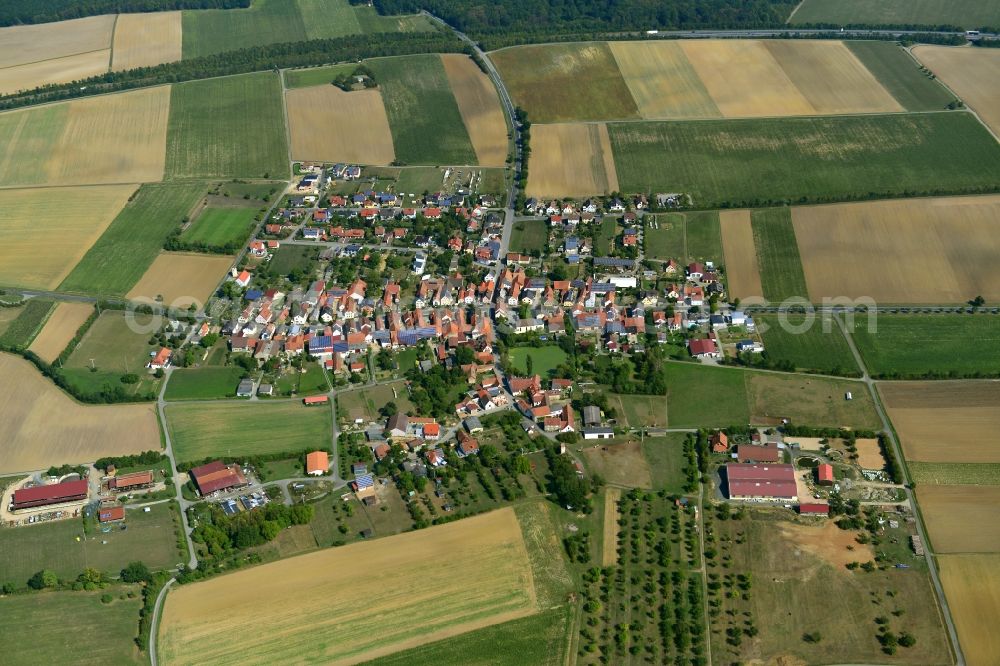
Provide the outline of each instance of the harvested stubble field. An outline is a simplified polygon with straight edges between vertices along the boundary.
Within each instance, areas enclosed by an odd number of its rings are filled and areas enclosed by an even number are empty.
[[[110,185],[106,186],[39,189],[0,190],[0,217],[3,221],[0,231],[0,284],[48,290],[55,289],[102,234],[136,189],[136,185]]]
[[[122,14],[118,16],[114,32],[112,70],[126,70],[138,67],[147,67],[180,60],[182,56],[182,25],[181,12],[176,11],[168,12],[151,12],[132,14]]]
[[[706,118],[721,117],[721,113],[695,70],[678,41],[660,41],[626,42],[615,41],[608,44],[622,75],[642,117],[647,119],[662,118]]]
[[[234,261],[235,257],[175,252],[163,252],[157,256],[143,276],[128,293],[127,299],[134,300],[160,301],[164,304],[183,309],[193,304],[202,308],[225,275]]]
[[[59,22],[0,28],[0,94],[38,87],[46,84],[67,82],[106,72],[110,62],[110,49],[115,20],[115,15],[103,15]]]
[[[639,118],[639,112],[619,69],[611,49],[605,41],[569,44],[531,45],[504,49],[490,53],[514,102],[525,109],[532,123],[538,123]]]
[[[338,664],[355,663],[535,613],[537,604],[525,541],[513,509],[507,508],[433,528],[296,557],[171,590],[165,603],[159,646],[161,660],[177,664],[213,663],[222,664],[273,663],[293,659]],[[443,564],[444,560],[478,562],[475,586]],[[357,562],[380,574],[365,584],[363,605],[348,590],[357,585]],[[263,603],[269,613],[252,612]]]
[[[173,178],[249,177],[254,178],[286,177],[289,172],[287,144],[279,73],[266,72],[187,82],[172,86],[166,146],[166,177]]]
[[[926,462],[1000,463],[1000,447],[995,436],[1000,429],[1000,382],[988,381],[939,381],[935,382],[878,382],[878,389],[889,416],[900,438],[905,459]]]
[[[575,123],[571,124],[532,125],[532,149],[527,191],[530,196],[547,197],[568,197],[607,194],[619,189],[617,173],[607,126],[600,123]]]
[[[35,108],[0,113],[0,145],[5,146],[0,162],[0,186],[15,186],[93,184],[160,181],[163,177],[168,113],[170,109],[170,86],[159,87],[81,99]]]
[[[794,25],[817,23],[843,25],[849,24],[868,25],[921,25],[928,26],[957,25],[964,28],[977,28],[981,26],[995,26],[1000,24],[1000,6],[990,0],[881,0],[875,3],[868,0],[805,0],[788,22]]]
[[[1000,634],[996,630],[996,619],[1000,614],[1000,555],[988,554],[941,555],[937,559],[941,581],[966,662],[970,666],[991,666],[1000,662]]]
[[[913,50],[914,55],[938,76],[944,83],[967,103],[996,134],[1000,134],[1000,52],[987,48],[961,48],[937,46],[920,46]]]
[[[51,363],[64,351],[79,329],[94,312],[94,305],[87,303],[61,302],[57,306],[40,332],[33,341],[28,350],[36,354],[47,363]]]
[[[269,453],[296,452],[315,448],[328,449],[331,444],[332,414],[327,407],[305,407],[297,400],[277,402],[255,403],[240,401],[170,405],[166,410],[167,422],[178,461],[195,462],[212,456],[251,455]]]
[[[442,54],[441,58],[449,83],[476,154],[478,165],[490,167],[505,167],[508,152],[507,127],[499,96],[492,82],[470,57],[460,54]]]
[[[1000,486],[981,486],[961,485],[955,486],[923,484],[916,489],[916,496],[934,551],[942,553],[1000,552]]]
[[[763,298],[763,290],[751,222],[750,210],[736,210],[734,211],[720,211],[719,215],[724,252],[728,290],[731,297],[743,300],[750,298]]]
[[[387,165],[395,160],[392,136],[381,93],[375,89],[347,92],[328,84],[289,90],[285,94],[293,159],[350,162],[364,164]]]
[[[667,122],[613,123],[607,125],[622,191],[688,191],[698,206],[759,206],[771,202],[867,197],[922,192],[961,192],[996,187],[1000,163],[1000,147],[987,130],[966,112]],[[578,178],[587,179],[586,168]]]
[[[814,301],[827,297],[870,297],[881,303],[962,303],[976,295],[982,295],[989,301],[1000,301],[1000,267],[993,258],[1000,254],[1000,236],[992,232],[1000,215],[1000,196],[911,199],[792,208],[792,218],[810,297]]]
[[[26,361],[8,354],[0,354],[0,374],[4,379],[0,386],[0,472],[9,473],[47,468],[54,464],[91,462],[99,457],[128,454],[160,449],[159,429],[154,408],[149,405],[86,406],[75,402],[39,374],[36,368]]]
[[[110,48],[87,53],[46,60],[0,70],[0,94],[6,94],[35,88],[42,85],[66,83],[99,75],[107,72],[111,53]]]

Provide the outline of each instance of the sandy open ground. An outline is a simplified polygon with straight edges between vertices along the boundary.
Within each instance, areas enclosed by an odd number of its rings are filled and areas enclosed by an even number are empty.
[[[0,474],[45,469],[52,465],[92,462],[99,457],[137,453],[160,448],[159,428],[153,405],[90,406],[78,404],[41,375],[35,367],[23,359],[7,354],[0,354],[0,439]]]
[[[136,189],[137,185],[109,185],[105,186],[40,189],[0,189],[0,283],[39,289],[55,289],[106,229]]]
[[[762,297],[763,293],[757,256],[751,224],[750,210],[729,210],[719,212],[720,223],[725,259],[725,266],[729,291],[732,297],[743,299],[750,297]]]
[[[996,134],[1000,135],[1000,53],[993,49],[983,48],[961,48],[938,46],[919,46],[913,49],[914,55],[936,75],[946,85],[966,102]]]
[[[390,127],[381,95],[377,89],[346,92],[330,84],[286,91],[285,96],[291,140],[291,151],[294,159],[322,161],[335,161],[377,165],[387,165],[394,161],[395,155]]]
[[[630,487],[653,488],[651,472],[647,460],[643,454],[640,441],[629,439],[625,441],[604,442],[582,449],[581,453],[589,468],[600,475],[609,483]]]
[[[981,294],[989,301],[1000,300],[1000,263],[994,259],[1000,255],[1000,234],[994,233],[1000,221],[1000,195],[896,200],[792,208],[792,219],[810,299],[816,303],[824,297],[870,297],[881,303],[947,303],[964,302],[973,294]]]
[[[107,73],[111,54],[110,49],[99,50],[31,63],[8,68],[0,69],[0,94],[6,94],[24,90],[30,90],[43,85],[59,83],[66,83]]]
[[[945,555],[937,558],[940,577],[956,628],[964,657],[968,666],[992,666],[1000,662],[1000,634],[996,630],[995,618],[1000,617],[1000,555],[969,554],[965,555]]]
[[[606,125],[596,124],[573,123],[567,124],[533,125],[528,190],[528,196],[547,197],[569,197],[611,193],[618,190],[618,180]]]
[[[182,59],[182,23],[180,11],[152,12],[130,14],[120,14],[114,31],[112,70],[125,70],[137,67],[150,66],[176,61]]]
[[[1000,462],[1000,441],[996,436],[1000,428],[1000,382],[941,381],[937,382],[878,382],[878,388],[889,416],[900,438],[904,455],[909,460],[925,462],[990,463]]]
[[[89,303],[60,302],[28,349],[36,354],[46,362],[51,363],[64,351],[79,329],[94,312],[94,306]]]
[[[501,167],[505,166],[508,153],[507,127],[498,93],[492,82],[469,57],[461,54],[443,54],[441,58],[448,80],[475,151],[480,166]]]
[[[186,308],[193,303],[200,308],[204,305],[233,263],[235,257],[224,255],[215,255],[173,252],[162,252],[155,260],[139,281],[126,296],[130,299],[143,300],[156,300],[160,296],[163,304],[179,308]]]
[[[855,446],[857,450],[858,462],[862,469],[868,469],[881,470],[885,468],[885,460],[879,445],[878,439],[872,438],[859,438],[855,440]]]
[[[916,495],[934,552],[941,553],[1000,552],[1000,486],[959,486],[919,484]]]
[[[643,118],[650,119],[721,117],[720,112],[677,41],[615,42],[608,42],[617,64]]]
[[[797,548],[822,559],[842,571],[847,564],[853,561],[865,561],[875,558],[870,545],[858,544],[855,539],[856,533],[848,530],[842,530],[831,521],[826,521],[819,527],[783,522],[778,524],[778,533],[790,543],[793,549]]]
[[[614,487],[607,487],[605,494],[602,551],[602,565],[607,567],[616,565],[618,557],[617,552],[617,544],[620,527],[619,520],[618,502],[621,496],[621,489]]]
[[[173,664],[355,663],[536,612],[536,602],[527,550],[514,510],[506,508],[490,513],[423,530],[299,556],[174,589],[167,596],[161,625],[160,660]],[[458,562],[473,565],[473,578],[455,573]]]
[[[4,68],[106,49],[110,49],[115,16],[111,14],[57,22],[0,28],[0,68]]]

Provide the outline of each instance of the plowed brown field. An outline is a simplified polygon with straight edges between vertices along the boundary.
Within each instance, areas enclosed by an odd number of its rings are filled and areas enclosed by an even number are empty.
[[[128,294],[126,298],[133,299],[159,301],[166,305],[179,308],[186,308],[193,304],[200,308],[205,304],[234,261],[234,257],[202,254],[171,252],[162,252],[155,260],[139,281]]]
[[[966,102],[996,134],[1000,136],[1000,53],[992,49],[972,48],[960,48],[937,46],[920,46],[913,49],[914,55],[936,74],[935,75]]]
[[[956,486],[921,484],[917,488],[916,495],[934,552],[941,553],[1000,552],[1000,486]]]

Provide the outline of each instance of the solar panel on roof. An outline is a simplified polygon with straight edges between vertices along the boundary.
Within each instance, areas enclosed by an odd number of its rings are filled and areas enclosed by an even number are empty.
[[[373,478],[371,474],[364,474],[357,476],[355,482],[357,486],[358,490],[361,490],[374,487],[374,483]]]

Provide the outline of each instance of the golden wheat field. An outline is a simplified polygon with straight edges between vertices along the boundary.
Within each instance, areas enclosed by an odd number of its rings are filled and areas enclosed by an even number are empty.
[[[719,213],[726,272],[728,279],[729,291],[732,297],[743,299],[750,297],[762,297],[763,293],[757,256],[751,224],[750,210],[726,210]]]
[[[964,302],[972,294],[981,294],[989,301],[1000,300],[1000,263],[995,260],[1000,254],[1000,234],[995,233],[1000,217],[1000,196],[987,196],[878,201],[792,208],[792,219],[810,298],[815,302],[825,297],[871,297],[882,303],[923,303]]]
[[[957,486],[920,484],[915,492],[934,552],[941,553],[1000,552],[1000,486]]]
[[[975,48],[961,48],[938,46],[918,46],[913,49],[914,55],[954,92],[966,102],[996,134],[1000,135],[1000,53],[993,49]]]
[[[1000,556],[992,554],[941,555],[937,559],[941,581],[966,662],[970,666],[992,666],[1000,662],[1000,635],[995,628],[995,619],[1000,616]]]
[[[161,64],[176,61],[182,59],[182,24],[180,11],[152,12],[120,15],[115,27],[111,68],[115,71]]]
[[[94,312],[94,306],[89,303],[60,302],[52,313],[42,329],[32,342],[28,349],[33,352],[46,362],[51,363],[64,351],[79,329]]]
[[[878,389],[889,416],[899,435],[905,459],[922,462],[985,463],[1000,463],[1000,440],[996,436],[1000,429],[1000,382],[966,381],[938,381],[934,382],[878,382]]]
[[[0,353],[0,409],[0,474],[45,469],[52,465],[93,462],[99,457],[137,453],[160,448],[159,428],[154,406],[150,404],[139,405],[91,406],[78,404],[46,379],[27,361],[12,355]]]
[[[505,167],[508,152],[507,127],[498,93],[492,82],[469,57],[462,54],[444,54],[440,56],[450,85],[476,154],[479,165],[491,167]]]
[[[616,42],[608,43],[615,60],[643,118],[650,119],[679,118],[705,118],[720,117],[721,113],[677,41]]]
[[[518,520],[512,508],[506,508],[432,528],[307,554],[172,589],[166,599],[160,631],[160,660],[173,664],[355,663],[530,614],[537,610],[530,563]],[[474,567],[464,576],[456,571],[461,562]],[[364,585],[358,584],[361,570],[377,574],[364,577]]]
[[[527,191],[529,196],[546,197],[567,197],[606,193],[619,190],[614,160],[606,125],[602,123],[569,123],[571,124],[532,125],[532,147]]]
[[[57,22],[7,27],[0,28],[0,69],[79,54],[109,49],[111,45],[115,16],[111,14]]]
[[[139,281],[126,296],[134,300],[157,301],[176,308],[186,308],[193,304],[200,308],[205,304],[232,265],[235,257],[228,256],[175,252],[161,252]]]
[[[285,96],[291,141],[291,151],[294,159],[322,161],[338,161],[377,165],[389,165],[395,158],[393,141],[381,93],[375,89],[346,92],[330,84],[286,91]]]
[[[0,70],[0,94],[6,94],[24,90],[29,90],[46,84],[66,83],[99,75],[107,72],[111,54],[110,48],[22,65]]]
[[[105,230],[139,186],[135,185],[110,185],[104,186],[39,189],[0,189],[0,284],[39,289],[55,289]]]

